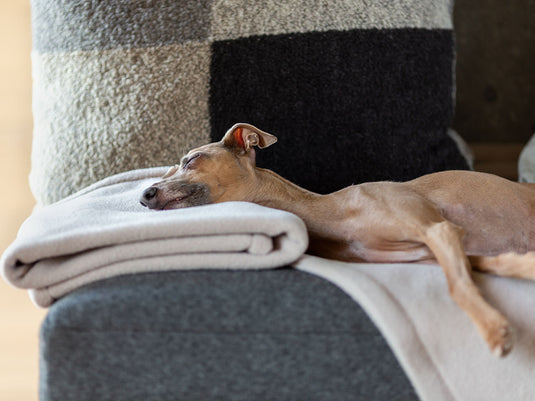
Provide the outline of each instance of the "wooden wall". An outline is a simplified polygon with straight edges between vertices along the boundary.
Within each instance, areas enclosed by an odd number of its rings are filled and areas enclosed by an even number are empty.
[[[30,167],[30,147],[32,127],[31,107],[30,28],[30,6],[28,0],[5,0],[0,3],[0,47],[1,51],[0,74],[0,182],[2,186],[0,201],[0,253],[12,242],[21,223],[30,213],[34,203],[28,185],[27,177]],[[37,401],[38,358],[38,328],[45,312],[34,306],[25,291],[9,287],[4,281],[0,279],[0,399],[14,401]]]
[[[457,78],[456,111],[453,126],[462,137],[470,143],[476,157],[475,169],[491,172],[513,179],[517,179],[517,158],[523,146],[535,132],[535,25],[532,20],[535,13],[535,0],[523,0],[510,2],[499,0],[474,1],[470,0],[455,0],[454,18],[457,43],[457,57],[456,74]]]

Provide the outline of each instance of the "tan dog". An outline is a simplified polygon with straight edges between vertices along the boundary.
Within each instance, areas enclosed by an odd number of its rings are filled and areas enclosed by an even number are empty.
[[[471,278],[471,265],[483,271],[511,277],[535,279],[535,254],[527,251],[535,250],[535,185],[515,183],[493,175],[464,171],[452,171],[430,174],[405,183],[389,182],[375,182],[351,186],[329,195],[321,195],[305,190],[269,170],[256,168],[254,145],[264,149],[277,141],[275,137],[247,124],[237,124],[228,131],[220,142],[208,144],[192,150],[158,182],[144,191],[140,203],[152,209],[171,209],[229,201],[247,201],[291,212],[304,219],[310,238],[309,253],[323,257],[352,262],[438,262],[445,273],[452,298],[468,314],[494,354],[501,356],[506,355],[512,347],[512,331],[505,317],[483,299]]]

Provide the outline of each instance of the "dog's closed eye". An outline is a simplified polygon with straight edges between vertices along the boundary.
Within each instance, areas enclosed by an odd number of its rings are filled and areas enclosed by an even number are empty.
[[[197,153],[189,157],[185,157],[182,161],[181,166],[183,169],[191,168],[193,166],[193,162],[194,160],[199,158],[202,154],[201,153]]]

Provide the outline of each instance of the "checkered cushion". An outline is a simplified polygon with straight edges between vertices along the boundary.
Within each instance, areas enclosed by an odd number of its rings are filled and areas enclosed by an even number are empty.
[[[279,137],[278,145],[260,152],[258,163],[313,191],[326,193],[353,183],[382,179],[405,180],[431,171],[468,167],[446,131],[452,116],[454,46],[451,17],[452,0],[403,0],[399,1],[329,0],[275,2],[252,0],[157,1],[137,0],[34,0],[32,4],[33,26],[34,124],[33,164],[30,179],[32,190],[40,204],[52,203],[106,176],[130,169],[175,164],[186,150],[213,140],[219,140],[226,129],[236,122],[249,122]]]

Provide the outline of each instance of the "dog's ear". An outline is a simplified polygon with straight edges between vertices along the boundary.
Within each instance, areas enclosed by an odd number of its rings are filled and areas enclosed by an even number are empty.
[[[265,148],[273,144],[277,141],[276,137],[261,130],[249,124],[239,123],[231,127],[224,136],[222,141],[226,146],[233,147],[237,147],[247,152],[255,146],[261,148]]]

